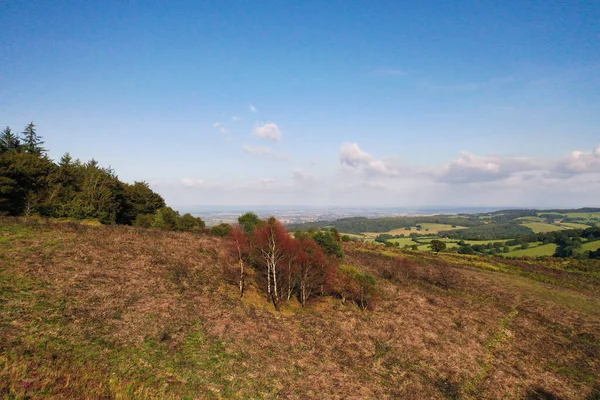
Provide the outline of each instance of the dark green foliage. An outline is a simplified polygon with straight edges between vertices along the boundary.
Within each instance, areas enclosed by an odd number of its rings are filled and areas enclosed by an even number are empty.
[[[232,229],[232,225],[225,223],[221,223],[221,224],[213,226],[211,229],[211,233],[215,236],[223,237],[228,236]]]
[[[523,235],[530,235],[534,232],[528,227],[514,223],[491,223],[465,229],[439,232],[439,236],[455,239],[470,240],[483,240],[506,239],[511,239]]]
[[[311,238],[316,242],[322,247],[326,254],[335,256],[339,258],[343,258],[343,250],[339,242],[337,241],[334,233],[330,231],[317,231]]]
[[[359,217],[344,218],[334,221],[322,221],[298,224],[295,224],[289,227],[294,230],[307,230],[311,228],[319,229],[317,228],[333,227],[341,232],[359,234],[363,232],[387,232],[395,229],[408,228],[425,223],[434,223],[472,227],[483,225],[477,216],[467,216],[453,217],[440,215],[437,216],[399,217],[371,218]]]
[[[458,253],[461,254],[474,254],[475,252],[472,246],[468,245],[460,246],[458,249]]]
[[[34,124],[30,123],[26,127],[21,138],[16,137],[8,127],[0,134],[0,215],[21,216],[38,215],[46,217],[81,219],[96,219],[105,224],[132,224],[137,221],[136,225],[145,226],[154,223],[153,217],[138,217],[142,215],[151,215],[166,206],[161,196],[151,190],[146,182],[137,182],[130,184],[120,181],[113,170],[101,167],[94,159],[85,163],[74,159],[67,153],[56,164],[45,155],[42,138],[38,135]],[[169,228],[176,229],[176,224],[169,213],[165,221]]]
[[[432,240],[430,243],[430,244],[432,251],[437,253],[446,249],[446,243],[440,240]]]
[[[396,236],[388,234],[380,234],[374,239],[376,242],[385,243],[390,240],[395,238]]]
[[[581,240],[579,237],[575,237],[559,236],[555,242],[558,246],[555,252],[554,256],[563,258],[572,257],[581,250]]]
[[[205,227],[204,221],[200,217],[195,217],[188,213],[186,213],[178,219],[176,225],[178,230],[189,232],[202,232]]]
[[[506,222],[514,220],[521,217],[529,217],[533,216],[533,217],[537,216],[537,210],[501,210],[496,212],[492,216],[492,220],[495,222]]]
[[[30,122],[25,128],[22,134],[23,135],[22,146],[23,150],[28,153],[38,155],[38,156],[42,154],[46,151],[42,146],[44,143],[41,139],[43,138],[37,135],[36,127],[33,122]]]
[[[33,154],[15,151],[9,151],[0,155],[0,215],[10,215],[14,216],[23,215],[31,215],[38,212],[49,194],[48,179],[49,175],[55,170],[56,166],[46,158],[37,156]]]
[[[260,219],[255,213],[251,212],[247,212],[238,218],[238,222],[248,236],[252,235],[257,226],[261,223]]]
[[[148,228],[152,227],[154,220],[154,215],[150,214],[138,214],[135,220],[133,225],[139,227]]]
[[[11,131],[10,127],[6,127],[0,134],[0,155],[6,152],[17,151],[21,146],[19,138],[15,135]]]
[[[143,214],[153,214],[159,209],[166,206],[164,199],[159,195],[150,189],[149,184],[143,181],[141,182],[134,182],[134,185],[123,183],[123,204],[121,209],[117,216],[117,223],[124,224],[132,224],[138,215]]]

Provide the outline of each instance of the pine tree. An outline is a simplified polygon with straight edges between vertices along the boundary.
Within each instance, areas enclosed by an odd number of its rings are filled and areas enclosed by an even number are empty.
[[[7,152],[14,151],[18,150],[21,145],[19,138],[13,134],[11,129],[7,126],[0,134],[0,154]]]
[[[36,127],[34,123],[30,122],[22,133],[23,137],[23,144],[25,151],[31,154],[42,155],[46,150],[41,146],[45,143],[41,139],[43,138],[37,135]]]

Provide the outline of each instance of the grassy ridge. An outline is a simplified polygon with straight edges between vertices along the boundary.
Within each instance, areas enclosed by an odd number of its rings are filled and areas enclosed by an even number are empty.
[[[377,277],[378,302],[372,311],[363,311],[338,299],[318,298],[303,309],[294,300],[285,305],[282,313],[277,313],[255,287],[240,300],[235,287],[223,280],[222,267],[231,263],[222,239],[185,233],[28,220],[0,219],[0,397],[9,398],[343,398],[531,398],[540,393],[562,398],[593,398],[600,373],[600,279],[590,263],[558,261],[547,265],[498,258],[398,251],[373,244],[346,244],[344,264],[356,266]]]

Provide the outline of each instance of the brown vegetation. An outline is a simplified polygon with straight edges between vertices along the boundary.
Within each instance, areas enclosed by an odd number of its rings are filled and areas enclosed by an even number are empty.
[[[15,398],[379,398],[443,399],[448,398],[536,398],[591,399],[599,396],[600,356],[600,296],[595,278],[567,268],[493,260],[487,258],[402,252],[353,243],[345,244],[343,266],[353,266],[360,274],[376,276],[376,303],[365,304],[366,311],[351,302],[342,303],[341,292],[330,289],[336,296],[320,296],[320,288],[311,288],[312,297],[304,308],[292,298],[281,302],[280,314],[265,298],[258,269],[246,268],[240,287],[240,259],[228,247],[229,239],[186,233],[124,227],[89,227],[78,224],[2,218],[0,222],[0,397]],[[347,292],[368,289],[348,286]]]

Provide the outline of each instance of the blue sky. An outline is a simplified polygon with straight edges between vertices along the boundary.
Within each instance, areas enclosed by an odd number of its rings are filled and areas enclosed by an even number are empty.
[[[31,1],[3,0],[0,6],[0,123],[18,130],[33,119],[55,160],[68,150],[75,158],[99,160],[102,165],[113,167],[124,181],[146,180],[174,206],[211,205],[345,205],[404,206],[460,205],[469,206],[600,206],[600,4],[596,1],[419,1],[132,1]]]

